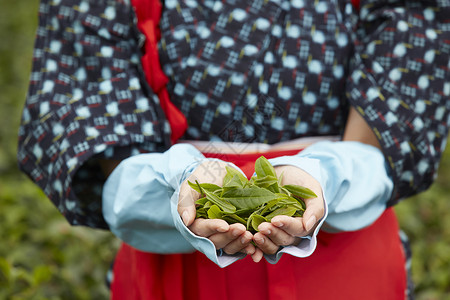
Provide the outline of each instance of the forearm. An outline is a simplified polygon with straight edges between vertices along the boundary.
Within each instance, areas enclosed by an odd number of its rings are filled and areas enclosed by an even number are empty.
[[[116,167],[120,164],[121,160],[107,159],[100,159],[99,162],[101,169],[104,175],[107,177],[111,174]]]
[[[448,106],[450,91],[447,72],[449,57],[448,45],[446,41],[450,40],[450,32],[448,25],[450,6],[448,1],[395,1],[362,0],[354,42],[354,54],[349,67],[349,74],[345,86],[345,94],[349,104],[357,110],[376,134],[389,167],[389,172],[395,185],[394,193],[388,203],[389,207],[400,200],[424,190],[433,182],[448,133],[447,121],[449,113]]]
[[[380,144],[374,132],[367,123],[358,111],[353,107],[351,107],[349,113],[345,129],[343,136],[343,141],[353,141],[360,142],[366,144],[371,145],[381,150]]]
[[[182,180],[185,172],[190,171],[193,165],[201,160],[203,156],[195,148],[186,146],[174,146],[163,153],[152,153],[136,155],[122,161],[108,177],[103,189],[103,215],[112,232],[123,241],[140,250],[159,253],[169,253],[170,251],[179,253],[192,251],[192,247],[186,242],[175,228],[170,206],[170,199]],[[114,167],[119,161],[106,160],[102,162],[106,174]]]

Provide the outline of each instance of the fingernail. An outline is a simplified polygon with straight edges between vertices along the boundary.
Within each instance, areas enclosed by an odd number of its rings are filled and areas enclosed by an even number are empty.
[[[253,255],[255,251],[253,249],[253,251],[245,249],[244,250],[247,255]]]
[[[221,226],[217,228],[217,231],[223,233],[228,231],[228,228]]]
[[[265,235],[270,235],[271,234],[271,230],[267,230],[265,231],[264,232]]]
[[[316,223],[316,218],[315,216],[311,216],[307,222],[306,224],[306,228],[304,228],[308,231],[310,231]]]
[[[264,238],[258,238],[260,239],[255,239],[255,241],[259,244],[264,244]]]
[[[283,227],[284,225],[284,224],[280,222],[277,222],[273,223],[273,225],[279,228]]]
[[[259,263],[260,261],[260,259],[255,257],[252,257],[252,259],[255,263]]]
[[[241,244],[244,244],[248,242],[248,239],[246,237],[242,237],[244,238],[241,238],[240,242],[241,240]]]
[[[239,231],[235,230],[233,230],[232,233],[233,237],[236,237],[240,235]]]
[[[187,226],[189,220],[189,216],[187,211],[184,211],[182,214],[182,219],[184,224]]]

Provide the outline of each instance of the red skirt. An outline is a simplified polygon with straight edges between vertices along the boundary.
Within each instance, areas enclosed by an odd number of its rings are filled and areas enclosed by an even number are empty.
[[[405,299],[406,282],[405,258],[399,235],[398,223],[393,209],[389,207],[373,225],[358,231],[331,234],[321,231],[318,236],[318,244],[314,253],[308,258],[298,258],[285,254],[276,265],[272,265],[263,260],[259,263],[255,263],[248,257],[222,269],[210,261],[206,256],[199,252],[188,254],[165,255],[141,252],[125,244],[120,248],[114,264],[114,278],[112,284],[112,299],[173,300],[189,299],[187,300],[264,299],[278,300],[309,299],[320,300],[339,299],[392,300]],[[232,155],[226,154],[204,154],[210,157],[217,157],[234,163],[250,176],[254,173],[254,162],[261,154]],[[291,155],[298,151],[264,153],[267,159],[284,155]]]

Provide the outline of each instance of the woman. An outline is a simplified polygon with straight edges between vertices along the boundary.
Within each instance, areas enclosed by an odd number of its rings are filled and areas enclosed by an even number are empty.
[[[40,11],[40,18],[31,83],[20,136],[19,160],[24,171],[38,183],[71,223],[110,229],[125,242],[116,260],[112,296],[149,299],[214,298],[242,298],[247,296],[276,299],[310,297],[315,299],[342,298],[396,299],[404,297],[406,288],[405,259],[392,206],[400,200],[427,188],[433,179],[447,136],[450,86],[447,74],[450,36],[446,17],[450,4],[444,1],[419,2],[361,1],[358,9],[347,1],[327,1],[308,3],[301,1],[250,1],[242,3],[213,1],[165,1],[160,20],[161,5],[154,1],[133,1],[138,23],[131,5],[125,2],[43,2]],[[304,147],[298,143],[287,151],[265,153],[288,183],[301,183],[314,189],[319,197],[308,202],[304,217],[300,219],[281,217],[260,225],[259,233],[252,235],[239,225],[229,225],[217,220],[194,220],[193,196],[183,183],[188,176],[221,182],[224,164],[231,162],[252,176],[251,165],[260,152],[245,156],[232,145],[229,152],[218,151],[217,141],[272,145],[298,137],[342,136],[340,143],[317,142],[298,153]],[[198,141],[171,146],[180,140],[213,141],[200,154]],[[105,179],[102,173],[111,173],[100,197]],[[220,159],[206,161],[205,156]]]

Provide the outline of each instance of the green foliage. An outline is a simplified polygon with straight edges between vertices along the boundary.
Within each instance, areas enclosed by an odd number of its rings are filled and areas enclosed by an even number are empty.
[[[117,241],[109,233],[90,229],[70,227],[52,205],[34,185],[17,170],[15,156],[17,143],[16,139],[22,106],[24,102],[31,65],[32,48],[37,21],[38,1],[24,0],[18,1],[0,0],[0,213],[0,299],[107,299],[109,294],[104,283],[106,271],[109,267],[118,246]],[[419,300],[450,299],[450,203],[450,149],[445,153],[437,182],[426,192],[403,202],[396,207],[401,226],[411,239],[413,251],[413,277],[416,284],[416,295]]]
[[[450,147],[447,147],[442,159],[438,177],[436,181],[429,190],[406,200],[396,206],[396,211],[398,215],[401,228],[405,231],[411,241],[413,254],[412,265],[413,279],[416,285],[416,294],[418,300],[431,300],[450,299],[450,200]]]
[[[40,190],[33,185],[23,176],[12,176],[2,177],[0,187],[0,238],[1,242],[0,247],[0,299],[108,299],[108,292],[104,283],[106,271],[113,259],[117,245],[110,233],[84,228],[71,227],[44,196]]]
[[[18,127],[20,121],[21,109],[26,94],[29,74],[31,66],[32,47],[34,42],[34,34],[37,21],[37,5],[36,1],[12,1],[0,0],[0,103],[1,107],[0,112],[0,173],[13,169],[15,165],[16,138]]]

